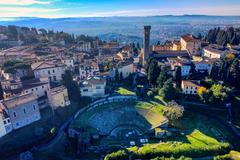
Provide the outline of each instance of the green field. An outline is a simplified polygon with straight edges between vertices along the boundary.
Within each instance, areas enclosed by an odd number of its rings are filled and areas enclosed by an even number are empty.
[[[136,93],[128,89],[122,87],[118,87],[120,88],[117,88],[115,92],[118,94],[123,95],[131,96],[135,96],[136,94]]]

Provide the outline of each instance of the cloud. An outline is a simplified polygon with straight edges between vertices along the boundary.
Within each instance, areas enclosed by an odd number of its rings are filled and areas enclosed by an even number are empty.
[[[36,0],[0,0],[0,5],[28,5],[39,4],[43,4],[41,5],[45,4],[49,4],[52,2],[48,1]]]
[[[28,7],[0,7],[0,17],[13,17],[30,16],[47,17],[47,15],[54,13],[55,13],[61,10],[61,9],[42,8]]]
[[[156,8],[151,9],[147,9],[127,10],[121,10],[102,12],[92,12],[86,13],[69,15],[72,17],[94,17],[98,16],[102,17],[115,16],[145,16],[164,15],[176,15],[193,14],[212,15],[229,16],[236,15],[240,15],[240,5],[236,5],[234,6],[230,6],[218,7],[220,6],[212,7],[208,7],[200,8],[202,7],[196,8],[160,8],[156,9]]]

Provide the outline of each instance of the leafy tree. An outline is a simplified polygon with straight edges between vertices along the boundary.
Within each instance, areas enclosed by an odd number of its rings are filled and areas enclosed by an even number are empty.
[[[173,83],[172,79],[168,79],[164,84],[163,86],[159,91],[159,95],[163,97],[164,100],[168,101],[173,100],[176,96],[177,91],[176,90],[173,85]]]
[[[232,53],[230,52],[226,55],[226,59],[229,60],[233,60],[235,57],[236,56]]]
[[[9,25],[8,28],[8,37],[12,40],[18,40],[18,34],[17,27],[12,25]]]
[[[178,104],[174,101],[172,101],[167,104],[167,108],[164,111],[164,116],[166,116],[170,122],[170,123],[174,123],[174,122],[182,117],[184,113],[184,107]]]
[[[205,103],[208,101],[209,97],[209,90],[208,89],[204,87],[200,87],[197,92],[197,93],[202,101]]]
[[[147,95],[149,98],[153,98],[154,96],[154,95],[153,91],[149,91],[148,90]]]
[[[227,99],[229,96],[230,90],[231,92],[230,88],[223,86],[219,84],[214,84],[211,88],[210,90],[212,91],[214,99],[216,99],[218,101],[222,101],[222,102],[226,100],[227,100]]]
[[[123,80],[123,73],[121,72],[119,76],[119,81],[122,82]]]
[[[201,40],[203,37],[201,33],[199,33],[197,37],[197,38]]]
[[[80,97],[80,90],[78,85],[77,82],[75,82],[73,81],[73,77],[71,71],[67,70],[63,76],[62,84],[68,89],[68,92],[70,100],[72,100],[78,102]]]
[[[177,88],[181,88],[181,83],[182,79],[181,72],[181,67],[178,66],[175,71],[174,74],[174,79],[176,83]]]

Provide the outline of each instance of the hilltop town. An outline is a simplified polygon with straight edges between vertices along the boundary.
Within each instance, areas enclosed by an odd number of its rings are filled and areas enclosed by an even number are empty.
[[[231,27],[223,29],[217,28],[210,30],[207,35],[182,35],[181,38],[163,43],[151,44],[151,26],[143,26],[143,46],[138,43],[121,44],[117,41],[103,41],[97,37],[83,36],[85,35],[76,36],[64,32],[48,31],[44,29],[11,26],[5,27],[1,25],[0,30],[0,82],[0,153],[7,159],[56,159],[60,159],[64,157],[92,159],[118,160],[131,158],[138,159],[157,159],[174,157],[199,158],[209,157],[216,158],[223,156],[240,156],[235,150],[239,150],[240,146],[238,139],[240,135],[240,108],[240,29]]]

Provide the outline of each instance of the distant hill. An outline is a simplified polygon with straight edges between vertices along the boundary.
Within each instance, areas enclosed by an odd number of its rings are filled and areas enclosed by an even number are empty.
[[[140,43],[141,45],[142,41],[143,41],[141,37],[135,36],[129,36],[116,33],[108,33],[106,34],[98,35],[99,38],[104,41],[111,41],[116,40],[121,43],[123,44],[127,44],[132,42],[136,43]]]
[[[77,34],[84,34],[92,36],[100,35],[104,38],[107,37],[110,39],[115,38],[128,40],[129,39],[139,39],[136,37],[143,37],[143,25],[152,25],[152,43],[159,40],[163,42],[169,39],[170,40],[174,39],[179,38],[180,35],[188,33],[199,34],[197,33],[207,34],[208,30],[217,27],[224,27],[228,26],[239,27],[240,25],[240,16],[215,16],[193,15],[174,16],[170,15],[165,16],[160,16],[138,17],[103,17],[81,18],[58,18],[54,19],[42,18],[35,18],[33,17],[29,18],[25,17],[13,18],[0,18],[0,25],[13,25],[31,27],[51,29]]]

